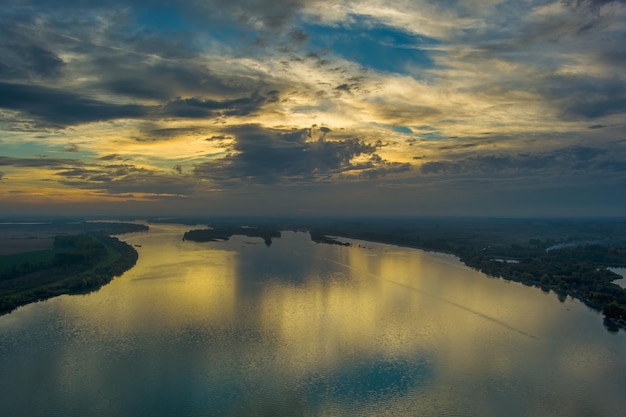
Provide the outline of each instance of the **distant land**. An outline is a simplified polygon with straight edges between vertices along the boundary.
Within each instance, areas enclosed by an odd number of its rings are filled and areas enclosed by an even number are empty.
[[[205,229],[195,229],[184,233],[183,240],[188,240],[198,242],[219,241],[228,240],[234,235],[239,235],[251,237],[257,237],[262,238],[268,248],[272,243],[272,238],[281,238],[281,231],[274,227],[268,226],[246,226],[224,225],[218,225]],[[313,231],[310,232],[311,238],[314,242],[319,243],[335,244],[347,246],[350,243],[343,242],[323,234]]]
[[[0,222],[0,314],[5,314],[22,305],[64,294],[84,293],[96,290],[135,265],[138,255],[134,248],[110,235],[148,230],[147,226],[141,224],[96,222],[58,222]]]
[[[537,287],[546,292],[554,292],[562,302],[569,296],[604,314],[606,327],[611,331],[626,327],[626,290],[613,282],[621,277],[608,268],[626,266],[626,219],[500,219],[450,218],[350,219],[346,218],[328,219],[259,219],[223,218],[209,221],[185,219],[167,219],[166,222],[180,222],[184,224],[199,224],[204,222],[210,229],[187,231],[185,239],[202,241],[204,236],[225,239],[224,231],[251,236],[249,230],[262,231],[265,237],[282,230],[303,229],[310,231],[312,240],[322,243],[349,244],[341,241],[341,237],[410,247],[456,255],[465,265],[489,275]],[[246,229],[241,229],[241,223],[246,224]]]
[[[456,255],[466,265],[490,276],[523,283],[554,294],[563,302],[568,296],[579,300],[605,316],[605,326],[611,331],[626,327],[626,290],[613,282],[621,277],[608,268],[626,267],[626,219],[538,219],[424,218],[264,218],[240,217],[234,218],[171,217],[147,219],[149,223],[173,223],[193,226],[180,239],[201,242],[227,240],[235,234],[261,238],[268,247],[285,230],[308,230],[314,242],[330,244],[349,245],[345,238],[384,243]],[[7,220],[0,221],[0,313],[9,312],[17,306],[63,294],[81,293],[96,290],[134,265],[138,256],[134,248],[110,235],[147,230],[147,226],[135,223],[76,221],[65,220],[52,222],[22,221],[18,223]]]
[[[184,233],[183,240],[187,240],[201,242],[228,240],[234,235],[241,235],[251,237],[257,237],[262,238],[267,246],[272,245],[272,238],[280,238],[281,234],[280,230],[264,227],[249,227],[233,225],[223,225],[205,229],[195,229]]]

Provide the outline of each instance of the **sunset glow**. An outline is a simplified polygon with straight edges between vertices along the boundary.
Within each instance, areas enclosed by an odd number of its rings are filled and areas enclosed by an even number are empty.
[[[457,2],[364,0],[360,1],[204,1],[162,2],[146,0],[91,2],[7,1],[0,8],[0,209],[3,214],[92,212],[98,214],[154,213],[223,214],[314,214],[511,215],[622,216],[626,207],[626,73],[625,68],[626,4],[620,0],[549,1],[467,0]]]

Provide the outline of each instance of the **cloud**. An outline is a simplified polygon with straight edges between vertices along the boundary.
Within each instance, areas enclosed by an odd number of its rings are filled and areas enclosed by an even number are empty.
[[[433,55],[438,67],[430,72],[440,85],[444,83],[451,87],[447,91],[472,93],[468,98],[487,99],[493,102],[507,102],[510,112],[522,115],[532,108],[539,110],[530,122],[533,127],[556,115],[562,120],[574,122],[580,118],[595,119],[624,113],[626,99],[623,76],[617,70],[624,54],[622,47],[626,9],[621,2],[611,2],[611,9],[601,13],[590,13],[586,4],[571,8],[557,2],[536,5],[532,10],[522,3],[507,4],[511,9],[502,22],[497,19],[487,19],[483,30],[465,34],[463,38],[444,46],[444,53]]]
[[[290,41],[291,41],[297,44],[303,44],[307,42],[309,38],[309,35],[305,33],[302,29],[295,29],[290,32],[288,36]]]
[[[437,108],[433,107],[410,103],[387,103],[383,104],[378,104],[374,106],[378,116],[387,122],[403,125],[411,125],[420,124],[434,117],[441,115],[441,111]]]
[[[18,111],[43,125],[63,126],[124,118],[134,119],[177,118],[209,118],[227,116],[248,116],[257,113],[264,105],[277,102],[277,91],[271,91],[264,93],[254,93],[250,96],[223,100],[217,100],[194,98],[172,100],[163,106],[146,106],[134,104],[116,104],[92,99],[62,90],[39,86],[4,83],[0,82],[0,108]]]
[[[286,131],[264,128],[258,125],[243,125],[230,128],[225,131],[235,137],[235,142],[229,155],[221,159],[197,164],[194,169],[194,176],[224,183],[248,181],[265,184],[311,182],[322,181],[342,175],[361,175],[370,172],[380,175],[387,169],[395,172],[399,167],[387,163],[376,155],[376,145],[368,144],[356,138],[334,141],[324,140],[330,129],[322,130],[319,138],[307,142],[310,129],[290,130]]]
[[[193,194],[195,186],[188,176],[180,175],[173,175],[156,170],[139,167],[131,164],[111,164],[109,165],[71,168],[59,171],[56,175],[62,177],[60,183],[66,185],[83,189],[103,190],[110,194],[122,194],[133,193],[150,194],[156,197],[161,196],[184,196]]]
[[[211,1],[198,3],[203,5],[203,12],[209,14],[216,14],[221,17],[226,17],[235,20],[246,27],[255,29],[266,32],[272,32],[283,31],[290,26],[298,12],[305,6],[312,3],[318,3],[318,1],[304,0],[243,0],[234,2],[230,0],[213,0]]]
[[[425,175],[446,176],[489,175],[489,176],[510,175],[521,177],[541,177],[546,181],[552,176],[567,176],[584,173],[590,177],[605,173],[614,174],[621,176],[626,174],[626,160],[604,149],[580,146],[571,146],[543,153],[533,152],[517,153],[481,154],[462,157],[458,159],[449,159],[426,162],[420,166],[420,172]]]
[[[0,131],[5,185],[17,170],[26,183],[51,185],[77,195],[146,193],[159,198],[171,195],[199,197],[202,187],[239,193],[277,188],[329,190],[331,182],[347,201],[373,184],[414,190],[430,186],[435,194],[442,183],[468,186],[463,195],[472,195],[477,180],[515,189],[523,181],[559,186],[568,178],[602,182],[623,180],[626,156],[622,150],[626,96],[623,71],[626,0],[565,0],[520,2],[496,0],[422,0],[394,2],[375,0],[325,2],[298,0],[219,0],[172,2],[149,0],[73,1],[7,0],[0,9]],[[37,158],[44,153],[62,158]]]
[[[0,44],[0,56],[2,56],[2,61],[0,61],[0,79],[23,80],[42,78],[55,78],[61,75],[65,63],[54,53],[37,45],[25,43],[21,45],[13,42],[4,42]],[[0,35],[6,39],[16,39],[5,31],[0,30]]]
[[[73,159],[50,158],[46,157],[32,158],[20,158],[0,156],[0,166],[10,166],[28,168],[41,168],[52,169],[65,168],[69,166],[83,166],[85,163],[79,160]]]
[[[583,118],[589,120],[597,119],[607,116],[624,113],[626,108],[626,88],[621,80],[613,79],[601,79],[584,75],[551,75],[540,81],[544,97],[552,103],[559,111],[564,120],[579,120]]]
[[[120,160],[123,158],[119,155],[117,154],[108,154],[110,155],[106,155],[99,158],[100,160],[105,161]]]
[[[565,4],[570,7],[575,8],[587,8],[596,9],[600,8],[605,5],[613,3],[617,3],[626,4],[626,0],[560,0]]]
[[[74,143],[70,143],[64,150],[64,152],[72,153],[79,152],[80,149],[78,145]]]
[[[223,97],[242,96],[250,91],[271,90],[266,82],[233,72],[222,74],[216,72],[208,65],[194,61],[193,57],[166,61],[160,60],[155,61],[153,57],[143,56],[138,57],[130,53],[122,51],[107,51],[106,56],[94,57],[87,65],[98,74],[98,79],[92,82],[93,86],[115,94],[140,100],[146,99],[163,101],[172,100],[178,97],[209,96],[214,97]],[[132,48],[139,48],[136,44]]]
[[[249,96],[240,98],[223,100],[221,101],[217,100],[193,98],[181,99],[170,101],[164,108],[163,113],[168,116],[172,116],[188,118],[205,118],[223,116],[247,116],[255,114],[266,104],[278,101],[278,91],[270,91],[264,94],[256,92]]]
[[[18,111],[32,118],[36,121],[44,125],[61,126],[122,118],[138,118],[148,114],[148,109],[142,106],[130,104],[114,104],[92,99],[76,94],[53,88],[31,85],[15,84],[0,82],[0,108]]]
[[[104,191],[112,195],[132,193],[151,194],[156,197],[177,195],[181,196],[193,194],[195,187],[194,181],[190,176],[182,175],[182,170],[175,175],[158,170],[140,167],[127,163],[95,164],[73,159],[49,158],[45,157],[33,158],[16,158],[0,156],[0,166],[7,166],[28,169],[42,169],[55,171],[55,176],[60,177],[59,183],[65,185],[81,189],[87,189]],[[120,159],[119,155],[108,155],[99,159],[103,161],[116,161]]]

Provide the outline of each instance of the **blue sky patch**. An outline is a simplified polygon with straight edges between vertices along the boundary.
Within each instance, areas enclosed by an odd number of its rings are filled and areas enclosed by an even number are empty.
[[[189,21],[184,19],[176,8],[170,7],[164,7],[160,8],[155,8],[143,9],[136,14],[136,23],[139,25],[151,30],[162,32],[183,31],[189,29]]]
[[[413,132],[411,129],[405,126],[391,126],[392,130],[399,133],[410,134],[414,133]]]
[[[305,30],[310,35],[309,46],[320,51],[329,50],[336,55],[355,62],[363,66],[381,71],[407,74],[410,67],[432,68],[434,64],[427,50],[420,48],[435,45],[437,41],[426,37],[413,35],[383,26],[372,26],[359,24],[349,27],[330,28],[310,25]]]

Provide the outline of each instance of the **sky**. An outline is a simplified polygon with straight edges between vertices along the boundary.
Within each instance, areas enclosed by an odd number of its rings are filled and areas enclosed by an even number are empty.
[[[119,0],[4,0],[0,5],[0,214],[169,215],[460,216],[625,216],[626,210],[626,0],[394,0],[191,0],[187,1]]]

